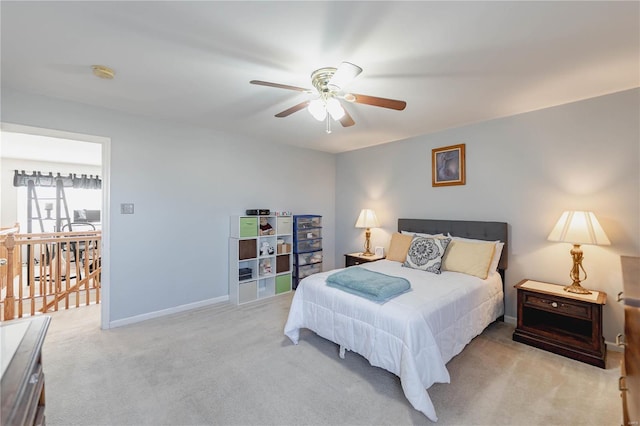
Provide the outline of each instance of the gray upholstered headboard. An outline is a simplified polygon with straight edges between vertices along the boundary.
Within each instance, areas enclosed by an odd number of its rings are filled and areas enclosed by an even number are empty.
[[[445,234],[449,233],[454,236],[493,241],[500,240],[505,244],[502,253],[498,267],[504,280],[504,271],[508,265],[508,224],[503,222],[466,221],[448,220],[414,219],[398,219],[398,231],[404,231],[434,234],[441,233]]]

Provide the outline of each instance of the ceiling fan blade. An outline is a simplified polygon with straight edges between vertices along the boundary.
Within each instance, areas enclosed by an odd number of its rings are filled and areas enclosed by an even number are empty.
[[[355,78],[362,72],[362,68],[354,64],[347,62],[342,62],[331,78],[327,85],[331,90],[336,91],[340,91],[345,87]]]
[[[355,122],[346,109],[342,108],[344,109],[344,113],[343,117],[339,120],[342,126],[344,127],[348,127],[352,126],[356,123]]]
[[[305,108],[309,105],[310,101],[305,101],[303,102],[285,110],[275,115],[275,117],[281,118],[286,117],[300,110]]]
[[[260,85],[265,86],[285,89],[298,91],[303,92],[312,93],[311,89],[302,88],[294,86],[275,83],[257,80],[252,80],[251,79],[250,84]]]
[[[392,109],[399,110],[404,110],[406,106],[406,102],[404,101],[385,98],[376,97],[352,93],[350,96],[345,96],[344,99],[350,102],[365,104],[375,106]]]

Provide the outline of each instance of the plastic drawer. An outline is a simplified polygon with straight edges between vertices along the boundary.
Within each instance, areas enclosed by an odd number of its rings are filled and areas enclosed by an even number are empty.
[[[317,239],[315,240],[305,240],[296,242],[296,252],[299,253],[303,252],[316,251],[322,248],[322,239]]]
[[[294,258],[295,265],[301,266],[316,263],[321,263],[323,260],[323,251],[318,251],[316,252],[310,252],[297,254]]]
[[[310,239],[317,239],[322,237],[322,228],[310,228],[300,231],[299,229],[297,233],[296,232],[296,237],[298,241]]]
[[[303,279],[302,278],[321,272],[322,272],[322,263],[316,263],[318,264],[314,264],[302,266],[298,267],[298,273],[297,278]]]
[[[322,227],[322,218],[319,216],[315,217],[313,217],[303,218],[301,217],[297,218],[297,230],[299,230],[307,228],[313,228]]]

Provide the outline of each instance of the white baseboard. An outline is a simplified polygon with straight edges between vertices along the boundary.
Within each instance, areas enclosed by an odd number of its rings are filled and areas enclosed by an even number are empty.
[[[605,341],[605,344],[607,348],[607,350],[617,352],[624,352],[624,348],[619,346],[614,342],[611,342]]]
[[[226,295],[220,297],[178,306],[170,308],[138,315],[109,322],[109,328],[114,328],[136,323],[143,321],[168,315],[182,312],[207,306],[228,301],[230,296]]]
[[[504,322],[513,325],[517,325],[517,318],[515,317],[505,315],[504,318]]]

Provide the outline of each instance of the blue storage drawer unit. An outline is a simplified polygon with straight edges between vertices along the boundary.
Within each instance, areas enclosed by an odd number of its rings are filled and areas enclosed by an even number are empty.
[[[322,216],[318,215],[294,215],[293,230],[294,241],[293,244],[293,289],[297,288],[299,282],[305,277],[322,271]]]

